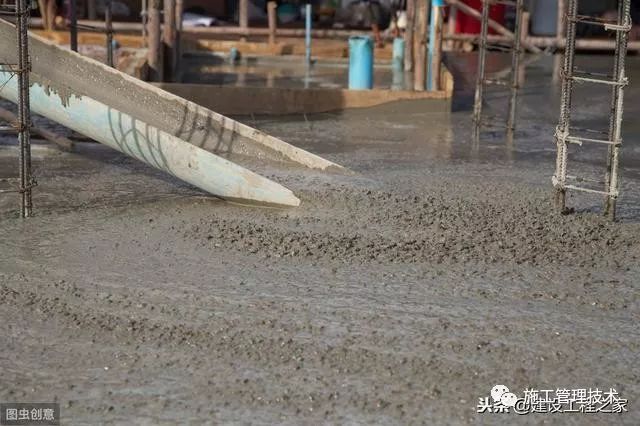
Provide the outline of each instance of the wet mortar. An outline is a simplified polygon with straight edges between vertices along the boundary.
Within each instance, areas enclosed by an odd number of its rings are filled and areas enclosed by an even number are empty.
[[[0,355],[0,401],[60,401],[66,424],[283,423],[427,424],[514,423],[514,416],[480,416],[474,411],[479,398],[500,382],[519,394],[526,388],[616,388],[629,402],[629,412],[618,416],[542,415],[518,417],[517,423],[598,424],[638,424],[640,391],[638,275],[640,271],[640,147],[635,84],[628,90],[619,223],[610,223],[599,215],[603,202],[597,197],[573,194],[568,201],[579,213],[563,217],[552,210],[550,178],[554,167],[553,127],[557,119],[558,87],[551,84],[552,58],[544,58],[528,66],[516,139],[509,143],[499,131],[485,132],[479,144],[471,143],[469,102],[474,56],[447,57],[458,83],[453,113],[431,103],[405,102],[369,109],[309,116],[241,117],[241,121],[351,168],[356,174],[328,174],[243,159],[252,169],[289,187],[303,200],[300,208],[287,210],[249,208],[219,201],[103,146],[80,143],[76,153],[63,153],[40,143],[33,151],[39,185],[34,192],[36,218],[16,220],[17,197],[0,196],[2,251],[0,262],[0,329],[5,340]],[[606,125],[607,92],[579,94],[580,119],[592,126]],[[604,168],[604,150],[585,146],[569,163],[576,175],[594,176]],[[1,178],[13,174],[15,149],[6,137],[0,151]],[[499,114],[507,98],[496,94],[490,106]],[[603,67],[606,56],[584,58],[587,62]],[[629,68],[635,80],[640,62],[632,57]],[[66,133],[45,119],[37,123]]]

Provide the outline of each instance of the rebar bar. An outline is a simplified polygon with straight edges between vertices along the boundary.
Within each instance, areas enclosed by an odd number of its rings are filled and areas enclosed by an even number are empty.
[[[616,210],[618,191],[618,173],[622,134],[622,126],[624,99],[624,88],[626,84],[625,67],[629,32],[631,27],[630,8],[630,0],[621,0],[619,3],[617,26],[622,29],[616,32],[616,45],[614,71],[614,80],[625,83],[612,87],[612,109],[610,117],[609,135],[609,139],[617,143],[609,146],[607,160],[607,171],[605,181],[607,185],[606,190],[608,194],[606,198],[604,211],[612,220],[616,220]]]
[[[507,130],[510,135],[515,134],[517,107],[517,99],[519,87],[519,78],[518,71],[520,66],[522,42],[522,33],[520,29],[522,25],[524,10],[523,0],[517,0],[516,5],[515,38],[512,55],[511,70],[511,81],[509,105],[509,112],[507,122]]]
[[[19,170],[20,185],[19,189],[21,196],[21,217],[30,217],[32,214],[32,187],[34,183],[31,171],[31,160],[30,127],[31,126],[29,96],[29,82],[30,62],[28,44],[28,22],[30,11],[28,7],[30,2],[27,0],[17,0],[16,5],[16,14],[17,20],[16,24],[18,55],[18,68],[16,72],[18,77],[18,119],[19,143],[20,147]]]
[[[77,0],[69,0],[69,7],[70,23],[69,27],[70,33],[70,46],[71,50],[77,52],[78,50],[78,44],[77,11]]]
[[[556,204],[561,212],[566,212],[566,189],[606,195],[604,213],[612,219],[616,220],[616,206],[619,193],[619,162],[622,140],[622,128],[624,89],[628,83],[625,71],[625,66],[629,34],[631,28],[630,7],[630,0],[619,0],[618,5],[618,15],[615,23],[595,18],[577,16],[578,0],[569,0],[566,15],[566,44],[562,77],[562,90],[559,121],[555,134],[557,148],[556,169],[553,179]],[[611,100],[608,132],[600,132],[608,135],[608,140],[579,137],[570,133],[579,129],[571,128],[571,113],[574,82],[606,85],[611,87]],[[616,44],[612,76],[585,72],[577,72],[574,65],[576,42],[576,22],[586,22],[591,25],[598,25],[609,31],[616,31]],[[567,185],[568,143],[580,145],[584,142],[591,142],[609,145],[608,149],[604,191]]]
[[[478,55],[478,66],[474,104],[473,120],[474,126],[474,139],[478,139],[484,122],[482,118],[485,89],[486,84],[494,84],[509,87],[509,103],[506,124],[507,135],[513,136],[516,125],[517,99],[519,88],[518,70],[521,62],[522,46],[522,33],[521,28],[523,24],[524,6],[524,0],[503,1],[497,0],[482,0],[481,26]],[[499,3],[514,6],[516,10],[516,16],[514,34],[514,38],[512,42],[495,45],[489,43],[490,11],[491,5]],[[510,78],[507,82],[497,79],[486,78],[486,61],[490,49],[504,52],[511,53]]]
[[[480,131],[482,110],[482,106],[484,90],[486,62],[488,26],[489,12],[490,6],[488,2],[483,0],[482,3],[482,12],[481,29],[479,45],[478,60],[478,66],[476,86],[474,102],[474,112],[473,116],[474,126],[474,132],[477,137]]]
[[[555,135],[557,148],[556,169],[553,182],[556,189],[555,198],[556,207],[563,213],[566,207],[566,170],[568,153],[566,139],[569,135],[570,129],[570,121],[572,97],[574,60],[576,39],[576,30],[577,0],[569,0],[566,16],[565,24],[566,30],[566,42],[565,53],[562,71],[562,86],[559,123],[556,130]]]

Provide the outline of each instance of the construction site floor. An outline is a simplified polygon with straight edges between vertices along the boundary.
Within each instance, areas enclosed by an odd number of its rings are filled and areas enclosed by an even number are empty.
[[[562,216],[553,209],[551,179],[555,165],[554,127],[557,123],[560,88],[552,81],[553,57],[545,57],[527,66],[515,141],[507,142],[502,131],[484,132],[479,144],[471,141],[471,109],[476,58],[472,55],[447,56],[447,64],[457,78],[453,112],[414,100],[350,112],[278,117],[241,117],[244,122],[352,169],[353,175],[316,172],[256,161],[252,169],[291,188],[302,201],[300,208],[284,210],[251,208],[221,202],[102,145],[79,143],[75,153],[63,153],[40,143],[34,149],[34,167],[39,185],[34,191],[35,218],[17,220],[18,197],[0,196],[0,336],[0,401],[59,401],[64,424],[173,424],[198,423],[313,424],[515,424],[514,415],[476,414],[476,404],[500,383],[521,397],[525,388],[614,388],[629,402],[627,414],[518,415],[517,423],[640,424],[640,331],[640,124],[635,118],[640,112],[640,59],[628,58],[631,84],[627,95],[618,224],[600,216],[603,200],[596,196],[571,194],[567,202],[577,214]],[[607,128],[609,92],[577,91],[576,123]],[[571,174],[595,178],[606,169],[604,147],[573,148]],[[4,135],[0,149],[0,177],[17,174],[14,139]],[[492,112],[506,117],[506,95],[494,94],[486,100]],[[609,56],[580,57],[579,63],[604,70]],[[64,134],[66,130],[38,119],[36,122]],[[496,61],[489,65],[496,71],[508,62]]]

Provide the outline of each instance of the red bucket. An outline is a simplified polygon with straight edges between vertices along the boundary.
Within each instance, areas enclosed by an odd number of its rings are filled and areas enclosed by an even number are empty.
[[[480,20],[472,16],[466,15],[459,8],[457,12],[456,29],[456,33],[471,34],[479,34],[481,30],[481,25]],[[505,20],[505,5],[499,4],[490,6],[490,19],[491,19],[503,25]],[[464,3],[477,10],[481,13],[482,7],[482,0],[462,0]],[[491,34],[497,34],[490,27],[488,32]]]

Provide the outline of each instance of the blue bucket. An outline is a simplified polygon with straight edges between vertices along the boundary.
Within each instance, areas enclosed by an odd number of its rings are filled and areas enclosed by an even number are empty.
[[[354,90],[367,90],[372,89],[373,85],[374,53],[373,48],[373,41],[371,37],[367,36],[354,36],[349,38],[349,89]]]

